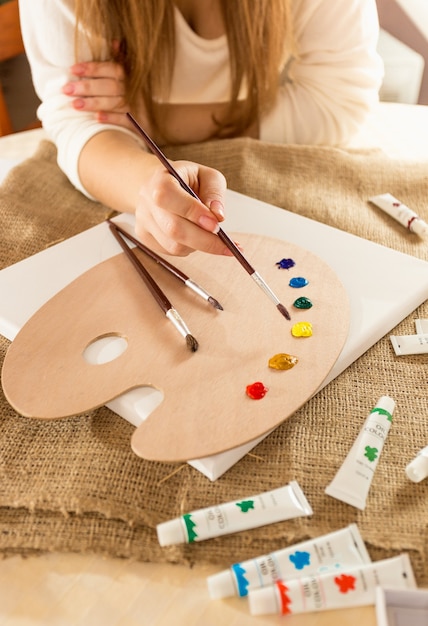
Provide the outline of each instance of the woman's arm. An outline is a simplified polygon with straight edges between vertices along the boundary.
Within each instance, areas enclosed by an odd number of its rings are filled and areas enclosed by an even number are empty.
[[[72,79],[69,69],[75,62],[74,41],[75,20],[74,15],[74,4],[72,0],[39,0],[35,3],[31,0],[19,0],[21,27],[27,56],[30,64],[34,86],[41,103],[38,111],[38,115],[49,137],[56,145],[58,152],[58,162],[61,168],[75,186],[86,195],[90,195],[89,191],[84,188],[79,177],[78,164],[81,151],[89,139],[106,128],[99,123],[93,113],[75,110],[71,105],[70,98],[62,92],[62,87]],[[88,61],[92,58],[89,49],[83,48],[81,61]],[[121,127],[120,132],[134,135],[128,130]]]
[[[176,161],[173,165],[190,187],[194,190],[204,203],[199,202],[182,189],[176,179],[171,176],[156,157],[142,150],[132,136],[125,135],[119,131],[108,130],[92,137],[82,150],[79,162],[79,171],[83,185],[100,201],[120,211],[136,213],[136,233],[143,243],[155,250],[177,255],[185,255],[195,249],[211,253],[231,255],[215,234],[218,228],[218,222],[224,220],[223,201],[226,184],[224,177],[216,170],[192,162]]]
[[[383,75],[382,61],[376,51],[378,35],[378,22],[375,0],[293,0],[294,26],[298,57],[292,60],[284,73],[283,82],[275,107],[260,123],[260,136],[262,140],[280,143],[343,145],[357,132],[378,101],[378,93]]]
[[[178,164],[182,176],[201,198],[205,206],[184,192],[154,156],[146,152],[136,135],[125,127],[101,124],[93,113],[74,109],[69,96],[61,92],[70,79],[69,68],[74,64],[74,20],[73,3],[68,0],[19,0],[23,36],[37,94],[42,101],[38,114],[49,136],[58,148],[58,163],[73,184],[88,196],[120,211],[136,212],[137,232],[144,242],[176,254],[186,254],[194,248],[220,254],[226,253],[224,246],[214,232],[217,227],[217,220],[221,221],[225,183],[224,178],[218,171],[188,162]],[[91,61],[90,50],[83,50],[81,61]]]

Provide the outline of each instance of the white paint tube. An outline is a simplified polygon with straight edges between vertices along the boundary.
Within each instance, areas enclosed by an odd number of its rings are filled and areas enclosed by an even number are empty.
[[[158,539],[161,546],[173,545],[181,543],[190,543],[258,527],[302,516],[312,515],[313,511],[300,487],[296,481],[291,481],[289,484],[271,491],[239,500],[201,509],[184,515],[178,518],[162,523],[157,526]]]
[[[410,231],[422,237],[428,236],[428,224],[421,219],[413,210],[398,200],[389,192],[369,198],[369,201],[376,205]]]
[[[382,396],[367,418],[360,432],[346,458],[332,481],[325,490],[326,494],[364,511],[367,497],[378,461],[391,425],[395,404],[394,400],[387,396]]]
[[[344,528],[313,539],[298,543],[280,550],[239,563],[234,564],[228,569],[208,577],[207,581],[210,598],[215,599],[236,596],[244,597],[254,589],[271,585],[278,580],[284,580],[332,571],[337,572],[347,567],[365,564],[370,562],[370,558],[356,524],[352,524]]]
[[[428,319],[417,319],[415,320],[416,332],[418,334],[428,334]]]
[[[414,482],[420,482],[425,479],[428,475],[428,445],[421,450],[419,452],[415,458],[407,465],[405,470],[408,478]]]
[[[428,334],[415,334],[413,335],[409,335],[397,336],[391,335],[390,340],[397,356],[419,354],[428,354]]]
[[[375,605],[377,585],[387,588],[401,589],[416,588],[416,583],[408,555],[402,555],[368,564],[337,573],[330,573],[305,577],[287,581],[277,581],[274,585],[252,591],[249,595],[249,607],[251,615],[274,614],[279,614],[283,615],[370,605]]]

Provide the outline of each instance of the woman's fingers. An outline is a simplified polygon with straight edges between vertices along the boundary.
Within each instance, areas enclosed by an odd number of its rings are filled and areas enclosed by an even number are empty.
[[[113,79],[107,78],[90,78],[67,82],[63,87],[62,90],[66,95],[85,97],[103,97],[121,99],[123,100],[125,93],[124,84]]]
[[[148,236],[155,239],[158,247],[170,254],[183,256],[196,249],[209,253],[231,255],[216,234],[219,228],[218,218],[207,206],[183,190],[177,180],[173,177],[162,166],[154,168],[152,175],[141,190],[136,213],[136,233],[143,240]],[[209,192],[209,200],[214,203],[218,214],[223,219],[223,201],[225,182],[223,175],[215,170],[194,163],[181,161],[173,163],[180,175],[196,192],[204,191],[205,195]]]
[[[70,73],[75,76],[81,78],[111,78],[111,79],[124,82],[124,71],[121,64],[111,61],[101,61],[99,62],[92,62],[80,63],[73,65],[70,69]]]
[[[157,207],[152,211],[147,212],[147,203],[139,203],[136,212],[136,235],[148,246],[158,252],[178,256],[186,256],[195,250],[199,250],[208,253],[223,255],[231,255],[216,234],[209,233],[195,224],[179,217],[175,214]]]
[[[104,111],[125,112],[124,91],[120,91],[116,82],[108,79],[86,79],[67,83],[63,88],[63,93],[73,98],[72,103],[75,109],[89,111]]]
[[[108,112],[121,113],[125,112],[125,90],[123,69],[119,64],[112,62],[91,62],[74,65],[71,69],[71,74],[78,79],[66,83],[62,88],[63,93],[73,98],[71,103],[75,109],[96,112]]]
[[[223,206],[223,199],[226,187],[226,182],[224,177],[219,171],[193,162],[183,161],[175,161],[174,167],[178,174],[201,200],[196,199],[184,190],[176,179],[168,173],[163,166],[157,169],[156,176],[152,181],[152,199],[157,206],[169,208],[170,213],[175,214],[179,217],[191,222],[212,233],[217,233],[219,228],[219,219],[209,207],[213,204],[222,221],[224,219]]]
[[[224,195],[227,187],[227,183],[223,174],[216,169],[197,164],[196,169],[193,164],[192,168],[187,170],[189,177],[188,184],[195,192],[201,200],[204,205],[209,208],[210,212],[214,214],[218,222],[222,222],[225,218],[224,211]]]

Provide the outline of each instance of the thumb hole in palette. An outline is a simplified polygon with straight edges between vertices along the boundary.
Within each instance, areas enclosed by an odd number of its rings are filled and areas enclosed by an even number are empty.
[[[128,345],[127,339],[119,334],[112,333],[110,334],[97,337],[90,342],[83,352],[83,357],[87,363],[94,365],[98,365],[109,362],[119,357],[127,349]]]

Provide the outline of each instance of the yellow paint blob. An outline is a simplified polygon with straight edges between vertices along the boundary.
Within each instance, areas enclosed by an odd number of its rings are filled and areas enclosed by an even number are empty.
[[[308,337],[312,336],[313,333],[312,328],[312,324],[309,322],[299,322],[295,324],[294,324],[291,330],[292,335],[296,337]]]
[[[270,358],[268,364],[270,368],[278,370],[288,370],[294,367],[298,362],[298,357],[285,353],[279,353]]]

